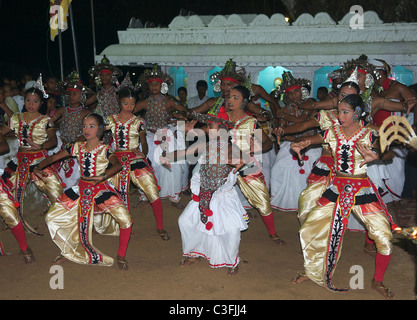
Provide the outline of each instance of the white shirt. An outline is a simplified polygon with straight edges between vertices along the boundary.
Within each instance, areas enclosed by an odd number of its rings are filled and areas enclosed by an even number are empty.
[[[210,98],[206,95],[205,95],[201,100],[197,94],[196,96],[190,97],[188,100],[188,108],[191,109],[195,108],[202,104],[203,103]]]

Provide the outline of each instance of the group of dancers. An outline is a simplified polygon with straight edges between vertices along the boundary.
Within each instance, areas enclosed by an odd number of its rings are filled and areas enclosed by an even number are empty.
[[[332,277],[340,256],[344,231],[362,229],[365,234],[365,251],[375,255],[376,267],[371,286],[387,298],[393,297],[391,290],[382,283],[392,252],[392,230],[395,226],[383,197],[394,193],[396,179],[404,179],[402,156],[406,151],[404,146],[398,145],[399,152],[380,152],[378,130],[383,120],[395,112],[408,115],[416,103],[415,94],[390,77],[390,67],[382,60],[377,66],[362,56],[343,64],[334,77],[335,86],[328,100],[314,101],[308,92],[309,80],[295,78],[289,71],[284,73],[281,85],[271,95],[258,85],[251,83],[243,68],[238,68],[233,60],[227,61],[223,69],[212,75],[215,89],[221,93],[220,98],[210,98],[201,105],[191,110],[166,93],[173,79],[157,65],[143,72],[136,85],[132,84],[128,73],[120,84],[121,71],[105,59],[88,70],[101,89],[94,93],[82,83],[75,72],[57,86],[65,104],[50,116],[39,112],[47,96],[55,93],[45,91],[41,77],[25,94],[25,112],[10,115],[10,119],[1,127],[0,152],[4,154],[10,152],[6,137],[15,134],[19,144],[18,153],[7,165],[0,180],[1,216],[15,237],[26,263],[36,261],[27,241],[25,231],[37,234],[23,216],[23,197],[27,183],[33,182],[51,204],[44,217],[50,236],[61,252],[54,263],[69,260],[80,264],[113,265],[114,259],[96,248],[92,241],[93,229],[100,234],[119,236],[116,262],[121,270],[128,270],[126,255],[133,221],[130,212],[131,183],[137,187],[136,197],[150,202],[155,217],[157,234],[165,241],[171,239],[163,226],[163,210],[161,199],[167,199],[182,212],[178,220],[182,243],[182,267],[206,259],[213,268],[226,267],[230,276],[238,272],[241,231],[248,229],[249,219],[247,208],[255,208],[261,216],[270,239],[280,246],[286,245],[275,229],[273,208],[285,211],[296,211],[300,224],[299,236],[304,259],[304,272],[298,273],[292,283],[296,284],[308,279],[332,291],[345,291],[332,285]],[[192,199],[185,207],[181,202],[181,193],[189,187]],[[389,158],[398,165],[388,169],[383,160]],[[146,98],[138,99],[136,90],[141,90]],[[267,102],[267,108],[260,106],[259,98]]]

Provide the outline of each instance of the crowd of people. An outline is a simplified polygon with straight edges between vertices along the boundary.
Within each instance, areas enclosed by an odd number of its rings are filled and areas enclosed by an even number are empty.
[[[156,64],[143,72],[135,84],[106,58],[90,68],[89,74],[96,83],[96,91],[84,85],[75,71],[62,81],[50,77],[15,81],[4,78],[0,87],[1,126],[0,154],[7,154],[14,138],[18,144],[17,153],[4,169],[0,181],[1,217],[16,238],[26,263],[34,262],[35,258],[26,238],[26,232],[39,234],[24,218],[23,196],[28,183],[32,183],[50,201],[45,219],[49,235],[61,252],[53,263],[69,261],[81,264],[114,265],[114,259],[96,248],[92,241],[92,232],[120,237],[115,261],[121,270],[129,270],[126,256],[133,221],[130,213],[132,197],[151,203],[156,223],[156,231],[164,242],[171,238],[164,228],[162,199],[167,199],[181,214],[178,221],[182,242],[182,266],[188,266],[205,258],[213,268],[226,267],[230,276],[238,273],[241,232],[248,229],[251,207],[259,212],[270,239],[279,246],[285,246],[275,227],[273,209],[296,212],[300,223],[299,236],[304,259],[304,271],[297,274],[293,280],[294,285],[309,279],[331,291],[344,292],[331,283],[340,253],[345,230],[363,231],[364,235],[364,251],[375,257],[375,273],[370,285],[388,299],[394,295],[382,282],[393,250],[392,233],[396,226],[386,204],[405,198],[416,199],[415,150],[404,144],[393,144],[385,153],[381,152],[378,131],[384,120],[394,114],[403,116],[415,129],[417,120],[414,116],[417,92],[392,78],[390,66],[383,60],[368,61],[366,55],[343,63],[330,76],[332,89],[319,88],[316,99],[312,98],[310,81],[294,77],[291,72],[284,72],[281,84],[268,94],[261,86],[249,82],[250,76],[232,60],[210,78],[219,97],[207,97],[207,81],[201,80],[195,84],[198,94],[187,99],[187,88],[179,87],[177,97],[167,94],[173,79]],[[191,196],[191,202],[184,204],[184,195]]]

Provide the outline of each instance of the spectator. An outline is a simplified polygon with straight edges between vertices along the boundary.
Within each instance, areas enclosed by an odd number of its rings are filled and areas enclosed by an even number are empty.
[[[189,98],[188,101],[188,109],[192,109],[200,105],[206,101],[209,97],[206,95],[208,87],[208,83],[204,80],[200,80],[198,81],[197,82],[196,87],[198,94],[195,96]]]
[[[319,87],[317,90],[317,99],[320,101],[330,100],[331,98],[326,87]]]

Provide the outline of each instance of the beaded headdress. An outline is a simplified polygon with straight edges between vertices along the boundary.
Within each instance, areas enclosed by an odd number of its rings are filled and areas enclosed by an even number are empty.
[[[245,69],[241,68],[238,69],[235,62],[231,59],[229,59],[226,63],[224,67],[221,71],[213,73],[214,74],[210,75],[210,79],[214,84],[214,90],[217,92],[221,92],[220,87],[221,81],[225,80],[229,80],[236,83],[241,85],[245,84],[246,80],[246,73]]]
[[[118,92],[123,88],[127,88],[131,90],[133,92],[135,91],[135,87],[132,82],[130,78],[130,74],[128,70],[125,77],[118,87],[117,87],[115,91]]]
[[[150,69],[145,70],[139,78],[137,84],[136,82],[135,88],[138,90],[142,90],[146,92],[148,91],[149,86],[148,86],[151,81],[157,81],[161,83],[162,84],[161,89],[161,93],[165,95],[168,91],[168,86],[172,84],[174,82],[173,81],[172,77],[168,74],[162,71],[161,66],[154,64],[152,68]]]
[[[342,75],[343,79],[347,79],[355,69],[356,68],[357,68],[357,72],[359,72],[363,73],[367,75],[369,74],[369,82],[371,77],[375,79],[376,75],[375,70],[375,66],[371,64],[368,60],[368,58],[366,55],[362,55],[356,59],[353,59],[349,60],[343,64],[342,69]]]
[[[77,71],[72,71],[63,81],[59,81],[57,85],[57,88],[59,92],[62,96],[67,97],[69,91],[80,91],[81,93],[81,103],[84,104],[87,97],[92,96],[93,92],[90,88],[82,84],[81,80]]]
[[[303,98],[306,98],[305,95],[309,95],[308,89],[307,88],[311,86],[311,82],[309,80],[302,78],[295,78],[291,72],[289,71],[284,71],[282,75],[282,81],[280,85],[276,87],[275,94],[277,96],[283,93],[287,93],[290,91],[298,88],[307,91],[305,94],[303,91]]]
[[[390,65],[385,61],[381,59],[375,59],[371,61],[374,66],[375,66],[375,70],[383,70],[386,72],[387,76],[387,77],[391,77],[392,69]],[[376,75],[377,80],[380,76],[377,72]]]
[[[108,73],[111,74],[111,82],[117,86],[119,85],[118,78],[122,76],[123,72],[118,68],[110,63],[109,59],[104,55],[100,63],[93,66],[88,70],[89,75],[95,80],[97,86],[100,87],[101,83],[100,74],[104,73]]]

